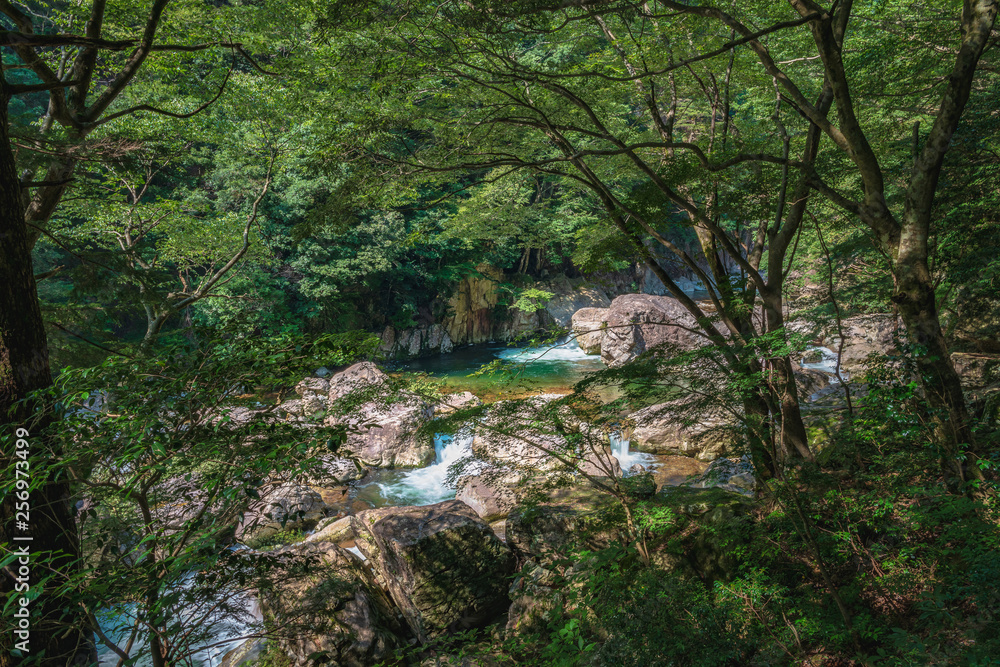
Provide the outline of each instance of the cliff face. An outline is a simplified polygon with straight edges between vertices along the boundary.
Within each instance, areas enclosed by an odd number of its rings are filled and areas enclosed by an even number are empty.
[[[459,345],[485,342],[496,339],[500,323],[496,317],[496,310],[499,300],[498,287],[503,278],[503,271],[491,266],[481,265],[477,269],[481,275],[468,276],[462,280],[448,302],[448,314],[442,323],[452,340]]]
[[[607,307],[611,302],[603,289],[581,278],[573,279],[561,276],[536,283],[532,287],[555,294],[542,309],[531,313],[500,306],[501,293],[500,288],[505,276],[501,270],[491,266],[483,265],[477,268],[478,274],[466,277],[459,283],[447,302],[446,316],[439,322],[428,326],[401,330],[387,327],[381,335],[383,341],[382,350],[389,359],[404,359],[450,352],[456,346],[497,341],[511,341],[544,329],[569,328],[572,314],[581,308],[592,307]]]

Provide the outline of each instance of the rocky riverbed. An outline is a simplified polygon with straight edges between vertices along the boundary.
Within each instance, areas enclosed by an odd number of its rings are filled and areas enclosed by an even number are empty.
[[[413,363],[408,370],[423,370],[451,380],[451,389],[478,389],[461,381],[486,357],[519,363],[536,383],[534,397],[518,400],[525,392],[500,395],[459,391],[431,400],[395,391],[391,374],[369,362],[303,379],[277,410],[278,417],[308,429],[320,424],[346,428],[346,439],[337,452],[317,457],[317,465],[303,477],[268,480],[234,532],[238,543],[259,548],[289,535],[298,542],[271,549],[287,577],[257,595],[255,603],[273,623],[292,618],[306,621],[296,632],[276,635],[270,641],[298,667],[306,666],[309,654],[326,650],[338,665],[369,665],[386,659],[408,642],[425,642],[444,633],[496,623],[504,618],[509,633],[534,628],[553,599],[551,582],[557,557],[585,535],[584,548],[599,548],[620,537],[614,528],[595,528],[591,520],[615,502],[601,484],[634,476],[637,494],[668,494],[680,484],[692,494],[691,515],[709,521],[720,502],[737,514],[754,493],[754,473],[748,458],[739,458],[739,421],[721,411],[685,420],[685,397],[622,414],[619,431],[603,431],[569,415],[559,401],[574,381],[599,368],[621,365],[660,344],[691,350],[705,341],[689,331],[687,316],[672,297],[624,294],[603,308],[583,307],[567,318],[575,338],[547,348],[513,348],[487,345]],[[828,403],[871,352],[892,353],[894,340],[886,319],[868,317],[845,322],[843,344],[825,331],[809,331],[816,345],[795,367],[802,396]],[[229,642],[204,664],[231,667],[245,663],[260,652],[261,640],[238,641],[235,626]],[[963,359],[967,375],[985,383],[996,374],[994,360]],[[676,567],[717,568],[726,559],[703,544],[703,552]],[[529,498],[558,482],[540,506]],[[454,415],[470,414],[464,427],[455,432]],[[841,380],[833,376],[837,355],[826,344],[840,351]],[[448,433],[435,425],[449,419]],[[699,496],[710,490],[723,496]],[[242,418],[257,418],[251,409]],[[507,579],[519,570],[512,586]]]

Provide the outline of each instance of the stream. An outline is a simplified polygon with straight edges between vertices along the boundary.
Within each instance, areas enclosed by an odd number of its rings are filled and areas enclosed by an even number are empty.
[[[487,344],[463,347],[450,354],[416,360],[397,366],[397,370],[425,373],[442,381],[451,391],[471,391],[488,401],[498,397],[496,376],[472,374],[485,364],[499,360],[518,364],[516,387],[504,389],[504,396],[522,396],[531,393],[569,393],[573,385],[590,373],[605,368],[599,355],[586,355],[571,338],[554,346],[532,347],[512,347],[500,344]],[[373,470],[359,483],[352,485],[341,510],[348,514],[374,507],[432,504],[455,498],[456,490],[447,483],[448,469],[457,462],[472,456],[473,433],[466,432],[455,435],[437,434],[434,439],[435,460],[426,467],[417,469]],[[240,645],[247,628],[240,622],[222,620],[213,647],[193,655],[195,667],[218,667],[226,653]],[[668,459],[681,457],[660,457],[630,450],[630,442],[615,432],[608,437],[611,450],[625,472],[637,463],[654,472],[662,466],[664,474],[670,475]],[[825,348],[811,348],[810,352],[819,350],[821,357],[812,363],[801,362],[803,367],[821,370],[832,375],[837,356]],[[102,629],[116,641],[125,640],[114,631],[130,613],[128,606],[121,608],[118,616],[107,616],[101,621]],[[117,664],[117,656],[103,645],[99,650],[100,667]],[[144,667],[150,663],[143,658],[135,664]]]
[[[605,368],[599,355],[585,355],[574,339],[553,346],[537,347],[512,347],[501,344],[476,345],[459,349],[451,354],[417,360],[397,366],[398,370],[422,372],[441,380],[453,391],[470,391],[488,399],[496,397],[497,376],[469,376],[482,366],[496,360],[519,363],[515,387],[505,390],[506,395],[524,395],[528,393],[569,393],[573,385],[591,372]],[[422,469],[372,470],[360,484],[353,485],[343,508],[348,514],[374,507],[432,504],[455,498],[456,490],[447,485],[448,469],[458,461],[471,456],[473,435],[469,432],[456,435],[438,434],[434,437],[435,461]],[[194,667],[218,667],[226,653],[240,645],[247,630],[245,624],[234,620],[221,619],[212,647],[191,656]],[[119,629],[135,616],[132,605],[122,605],[115,614],[109,612],[99,619],[102,629],[116,643],[125,644],[128,633]],[[635,463],[648,464],[651,456],[628,451],[628,441],[613,437],[611,443],[624,469]],[[99,645],[98,653],[100,667],[116,665],[118,658],[109,648]],[[139,667],[146,667],[151,662],[144,656],[135,664]],[[257,611],[248,606],[248,610],[255,616]]]

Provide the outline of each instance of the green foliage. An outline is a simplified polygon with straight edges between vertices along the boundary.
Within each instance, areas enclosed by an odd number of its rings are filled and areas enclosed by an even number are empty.
[[[77,518],[82,551],[78,570],[63,573],[59,586],[89,611],[88,618],[96,631],[99,616],[113,637],[138,633],[137,654],[148,645],[150,626],[167,641],[171,660],[180,661],[196,653],[226,623],[241,621],[256,627],[243,600],[269,566],[268,559],[230,550],[234,530],[250,506],[277,483],[302,475],[344,434],[326,428],[304,430],[272,417],[273,408],[247,397],[249,392],[295,382],[315,366],[343,364],[371,351],[371,341],[367,336],[341,335],[305,339],[286,336],[282,339],[228,338],[193,345],[186,341],[159,349],[157,355],[111,356],[98,367],[65,369],[44,400],[59,413],[50,438],[37,441],[61,443],[60,458],[42,463],[50,452],[33,451],[38,468],[76,480],[83,503]],[[285,532],[268,541],[271,546],[300,537]]]
[[[545,303],[553,297],[554,293],[533,288],[529,288],[519,292],[516,299],[512,304],[512,308],[527,313],[532,313],[545,308]]]
[[[302,541],[307,536],[302,530],[282,530],[269,536],[251,539],[246,541],[245,544],[252,549],[260,551],[270,550],[278,547],[297,543]]]
[[[756,663],[752,658],[756,649],[749,640],[752,636],[741,635],[739,618],[733,606],[717,602],[701,582],[646,568],[600,578],[600,587],[593,592],[591,603],[608,637],[600,646],[597,656],[601,663],[638,667],[642,665],[686,665],[702,667]]]

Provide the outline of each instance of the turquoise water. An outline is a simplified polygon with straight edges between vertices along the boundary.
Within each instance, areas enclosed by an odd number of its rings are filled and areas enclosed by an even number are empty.
[[[398,370],[424,373],[441,380],[451,391],[470,391],[487,400],[503,394],[522,394],[532,392],[568,393],[574,385],[589,374],[605,367],[599,355],[588,355],[573,340],[550,346],[528,347],[514,347],[501,344],[485,344],[462,347],[447,355],[415,360],[398,366]],[[472,375],[482,367],[495,362],[504,369],[496,372]]]

